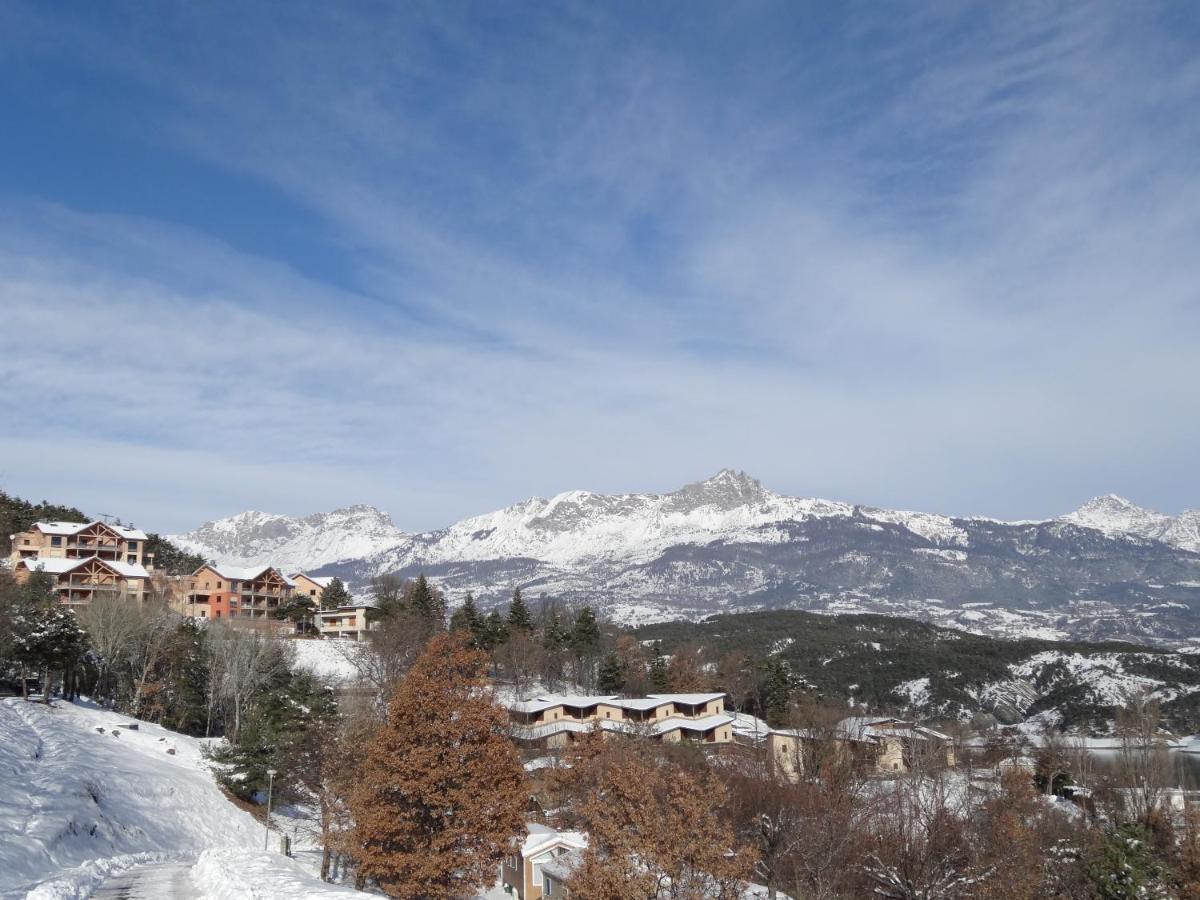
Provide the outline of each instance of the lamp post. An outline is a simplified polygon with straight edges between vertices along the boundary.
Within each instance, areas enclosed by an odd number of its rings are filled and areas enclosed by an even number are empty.
[[[276,770],[272,769],[267,770],[268,780],[268,792],[266,818],[266,828],[264,836],[264,850],[269,850],[269,839],[270,821],[273,779],[276,774]]]

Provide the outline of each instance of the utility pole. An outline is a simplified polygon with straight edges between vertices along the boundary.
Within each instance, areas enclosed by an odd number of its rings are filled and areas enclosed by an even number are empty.
[[[266,818],[266,828],[264,836],[264,850],[269,850],[269,841],[270,821],[273,780],[277,770],[269,769],[267,771],[269,781],[268,784],[268,792]]]

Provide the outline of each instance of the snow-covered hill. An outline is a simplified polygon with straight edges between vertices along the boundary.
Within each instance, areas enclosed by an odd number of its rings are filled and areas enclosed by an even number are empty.
[[[170,859],[196,868],[184,876],[203,897],[344,897],[357,891],[326,885],[278,853],[262,853],[263,826],[233,804],[220,792],[201,754],[202,742],[147,723],[128,729],[129,718],[83,705],[61,703],[54,707],[12,699],[0,700],[0,898],[69,898],[90,896],[93,888],[115,872]],[[237,871],[255,873],[257,893],[249,894],[232,879]]]
[[[516,585],[530,592],[598,604],[613,618],[632,622],[776,606],[913,615],[999,634],[1029,632],[1097,637],[1190,637],[1199,631],[1179,621],[1200,610],[1200,512],[1174,518],[1143,510],[1117,497],[1096,498],[1073,513],[1051,520],[1011,523],[878,508],[775,493],[744,473],[727,470],[669,493],[609,495],[578,491],[528,500],[421,535],[399,532],[384,513],[365,506],[297,519],[252,512],[210,523],[176,540],[212,558],[336,574],[361,591],[375,574],[427,572],[454,595],[471,590],[486,603],[500,600]]]

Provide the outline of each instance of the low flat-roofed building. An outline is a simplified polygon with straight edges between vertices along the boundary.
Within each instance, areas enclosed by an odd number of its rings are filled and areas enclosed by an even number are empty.
[[[329,610],[319,610],[315,615],[315,624],[322,637],[362,640],[371,629],[373,623],[368,621],[367,612],[375,607],[370,604],[353,604]]]
[[[702,694],[658,694],[640,698],[623,698],[616,695],[544,695],[528,700],[517,701],[509,705],[510,735],[523,745],[550,748],[566,746],[580,735],[594,729],[607,733],[645,736],[670,742],[688,740],[711,744],[732,742],[734,718],[724,713],[724,693],[706,693]]]

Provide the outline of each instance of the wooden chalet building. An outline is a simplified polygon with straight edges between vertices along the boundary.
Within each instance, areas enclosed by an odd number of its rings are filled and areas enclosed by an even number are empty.
[[[60,602],[74,606],[86,605],[101,594],[140,603],[146,598],[152,558],[144,552],[148,535],[137,529],[95,521],[86,523],[57,521],[36,522],[28,530],[11,535],[11,550],[8,563],[18,581],[26,581],[36,571],[52,577]]]
[[[222,619],[240,621],[275,621],[272,615],[278,608],[287,604],[293,597],[293,584],[281,571],[271,566],[243,567],[207,562],[186,579],[186,588],[177,601],[177,607],[186,615],[199,619]]]

